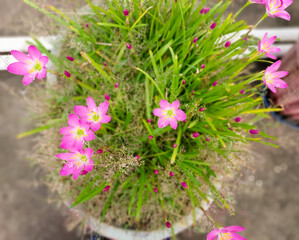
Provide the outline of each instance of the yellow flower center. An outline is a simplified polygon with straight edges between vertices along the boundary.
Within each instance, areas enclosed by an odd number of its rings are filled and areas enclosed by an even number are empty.
[[[83,136],[84,134],[84,130],[79,128],[78,127],[77,134],[79,136]]]
[[[277,4],[279,0],[273,0],[270,4],[270,13],[273,14],[277,13],[278,12],[278,8],[282,7],[281,6],[281,4]]]
[[[88,160],[86,156],[85,155],[81,155],[81,161],[86,162]]]
[[[232,239],[231,233],[221,233],[219,234],[220,240],[227,240]]]
[[[29,73],[32,73],[36,71],[38,72],[42,70],[42,66],[40,62],[39,63],[38,59],[36,63],[31,70],[30,69]]]

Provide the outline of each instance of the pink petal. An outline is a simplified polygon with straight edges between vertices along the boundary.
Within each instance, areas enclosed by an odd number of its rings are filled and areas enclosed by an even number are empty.
[[[208,234],[207,236],[207,240],[214,240],[217,235],[219,231],[219,229],[217,228],[215,229]]]
[[[271,59],[276,60],[277,58],[277,57],[269,53],[264,54]]]
[[[281,50],[282,49],[275,47],[271,47],[273,48],[270,48],[269,52],[276,53],[276,52],[280,52]]]
[[[178,124],[177,125],[177,120],[175,119],[171,119],[169,120],[170,126],[174,129],[176,129]]]
[[[89,172],[90,171],[94,170],[93,169],[94,164],[92,159],[91,159],[85,164],[85,168],[84,169]]]
[[[247,240],[247,239],[235,233],[231,233],[232,239],[237,240]]]
[[[40,57],[39,61],[41,62],[42,66],[45,66],[48,62],[49,58],[47,56],[43,56],[41,57]]]
[[[42,79],[46,77],[47,72],[46,67],[43,67],[41,71],[37,73],[37,76],[35,76],[39,79]]]
[[[241,226],[230,226],[223,228],[228,231],[226,232],[240,232],[245,230],[245,228]]]
[[[184,121],[187,117],[184,111],[183,111],[179,109],[175,111],[175,118],[179,121]]]
[[[288,75],[288,72],[286,71],[279,71],[275,73],[273,73],[274,78],[275,77],[276,78],[280,78],[284,77]]]
[[[175,100],[171,105],[172,108],[178,109],[180,106],[180,102],[177,100]]]
[[[73,128],[71,127],[64,127],[60,129],[59,132],[59,133],[64,135],[68,134],[72,134],[69,132],[73,130]]]
[[[26,85],[27,85],[34,81],[35,77],[35,75],[30,74],[26,74],[28,75],[25,75],[22,81],[23,84]]]
[[[278,79],[274,81],[273,85],[277,88],[287,88],[288,87],[287,83],[282,80]]]
[[[89,110],[94,111],[98,110],[97,109],[97,107],[94,101],[91,97],[88,97],[87,100],[87,105],[89,109]]]
[[[87,156],[89,158],[91,158],[93,154],[93,152],[94,152],[92,148],[87,148],[83,150],[83,154]]]
[[[74,146],[74,139],[72,135],[65,135],[62,139],[61,146],[60,144],[61,148],[66,149],[68,149]]]
[[[87,107],[79,105],[76,105],[74,108],[74,112],[80,117],[84,117],[88,114],[90,113],[90,112]]]
[[[278,11],[280,12],[273,14],[278,17],[286,20],[289,21],[291,20],[291,17],[289,13],[284,10],[280,10],[282,11]]]
[[[277,92],[274,86],[272,85],[267,85],[270,90],[274,93],[276,93]]]
[[[170,103],[168,101],[161,99],[159,104],[161,108],[165,108],[170,107]]]
[[[109,106],[109,102],[108,101],[104,101],[106,102],[101,103],[98,108],[98,110],[102,115],[106,114],[106,113],[108,110]]]
[[[56,157],[61,159],[64,160],[69,161],[73,161],[74,157],[75,157],[75,153],[60,153],[56,155]]]
[[[73,173],[73,164],[71,163],[66,163],[63,167],[60,172],[60,175],[65,176],[69,175]]]
[[[293,3],[293,0],[284,0],[283,2],[284,8],[286,8]]]
[[[267,42],[269,46],[273,44],[275,41],[277,37],[278,36],[272,36],[274,37],[269,37],[271,38],[267,39],[266,43]]]
[[[68,148],[69,149],[74,148],[78,150],[82,150],[84,145],[84,140],[82,137],[78,139],[77,137],[73,142],[73,145]]]
[[[33,62],[33,58],[32,60],[30,57],[23,53],[16,50],[12,50],[11,53],[14,58],[20,62],[24,62],[31,63]]]
[[[160,108],[157,108],[153,110],[153,113],[154,115],[159,117],[163,117],[163,115],[162,114],[164,109]]]
[[[29,64],[22,62],[16,62],[14,63],[13,63],[9,65],[8,64],[7,71],[9,71],[11,73],[18,75],[24,75],[28,74],[29,70],[30,72],[31,66]]]
[[[101,127],[101,123],[97,122],[93,122],[89,124],[91,125],[90,126],[91,130],[95,132],[96,131],[98,131]]]
[[[111,121],[111,117],[107,115],[103,115],[105,116],[102,116],[101,123],[107,123]]]
[[[30,47],[29,45],[28,52],[29,56],[35,60],[35,59],[39,60],[41,56],[41,53],[40,52],[35,46],[31,45]]]
[[[83,165],[82,163],[78,168],[74,167],[73,170],[73,178],[74,180],[77,179],[81,172],[84,166]]]
[[[79,120],[78,116],[77,116],[74,114],[69,114],[68,118],[68,122],[69,126],[73,126],[75,127],[79,125]]]
[[[279,68],[281,64],[281,61],[279,60],[277,61],[269,67],[266,69],[269,69],[269,72],[274,73],[272,72],[276,72]]]
[[[89,130],[86,131],[87,136],[83,138],[85,139],[83,140],[90,141],[94,139],[95,139],[95,135],[94,135],[93,131]]]
[[[79,127],[82,128],[83,128],[87,130],[89,129],[89,123],[86,121],[81,120],[83,119],[82,117],[79,121]]]
[[[89,171],[83,170],[82,170],[80,174],[81,175],[86,175],[88,172]]]
[[[158,121],[158,126],[159,128],[163,128],[169,125],[169,123],[168,119],[163,119],[165,118],[160,117]]]

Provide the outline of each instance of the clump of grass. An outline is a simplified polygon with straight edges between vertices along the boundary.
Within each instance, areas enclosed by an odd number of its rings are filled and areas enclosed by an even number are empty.
[[[56,20],[68,30],[63,35],[60,57],[49,53],[36,39],[36,46],[48,56],[56,67],[53,71],[59,77],[55,85],[44,83],[45,87],[35,91],[35,95],[42,93],[43,108],[40,116],[44,126],[34,131],[49,129],[43,136],[42,157],[45,165],[51,164],[50,180],[62,182],[65,197],[74,201],[73,206],[81,204],[87,212],[103,221],[120,227],[147,230],[159,228],[167,221],[174,222],[193,211],[211,198],[222,208],[230,209],[223,193],[219,192],[215,185],[228,175],[234,174],[238,165],[242,163],[241,153],[250,141],[266,143],[263,138],[271,137],[261,131],[258,137],[249,136],[248,131],[254,128],[254,122],[265,117],[265,109],[257,109],[263,102],[258,89],[263,72],[251,74],[241,74],[246,66],[260,58],[256,49],[257,41],[249,36],[247,40],[238,35],[239,31],[251,28],[242,21],[236,21],[234,14],[222,17],[231,2],[227,0],[219,1],[205,14],[200,14],[201,9],[205,6],[206,1],[185,0],[179,1],[166,0],[162,1],[127,1],[107,0],[107,6],[97,6],[86,0],[92,11],[89,15],[68,16],[53,7],[51,12],[39,9]],[[85,105],[87,96],[91,97],[98,103],[103,102],[105,93],[111,97],[109,111],[112,121],[103,125],[96,133],[96,139],[86,145],[96,150],[101,148],[104,152],[93,156],[95,166],[93,171],[73,181],[70,177],[58,177],[63,163],[46,152],[63,152],[59,145],[61,138],[58,132],[59,128],[66,125],[68,115],[73,112],[74,105]],[[181,107],[187,114],[187,122],[181,122],[175,131],[170,127],[158,128],[157,119],[152,113],[162,98],[172,102],[179,99]],[[62,76],[65,69],[72,74],[70,78]],[[67,61],[64,56],[71,56],[75,58],[74,62]],[[105,185],[111,185],[109,192],[103,192]],[[123,13],[124,8],[130,9],[127,18]],[[242,117],[242,122],[234,122],[235,117]],[[229,39],[232,43],[228,48],[224,45]],[[188,189],[181,187],[182,181],[186,182]],[[210,29],[211,23],[218,23],[214,29]],[[199,132],[199,137],[192,137],[193,132]],[[244,90],[246,94],[240,94],[240,90]],[[154,174],[154,170],[159,170],[159,174]],[[149,135],[155,136],[149,141]],[[131,45],[132,49],[127,48],[127,44]],[[173,178],[168,174],[174,172]],[[32,7],[40,8],[31,3]],[[119,87],[115,88],[117,82]]]

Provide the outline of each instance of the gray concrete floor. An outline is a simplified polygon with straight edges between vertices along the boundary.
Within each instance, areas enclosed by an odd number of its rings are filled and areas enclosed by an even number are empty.
[[[57,207],[55,203],[49,203],[48,199],[53,197],[46,186],[36,184],[41,174],[37,167],[32,168],[29,162],[24,159],[25,153],[31,150],[34,143],[32,139],[16,140],[15,135],[31,128],[26,117],[25,105],[18,98],[14,97],[14,93],[20,93],[25,89],[21,82],[21,77],[14,76],[6,72],[0,72],[0,127],[0,190],[0,240],[14,239],[35,240],[56,240],[81,239],[75,230],[71,231],[66,230],[67,219],[70,215],[69,211],[62,207]],[[236,202],[235,206],[236,216],[231,216],[225,211],[217,211],[218,215],[214,217],[223,225],[241,225],[246,227],[245,237],[249,239],[270,240],[274,239],[285,240],[299,240],[299,210],[298,206],[299,198],[299,152],[297,148],[299,140],[299,131],[279,124],[273,121],[268,121],[260,125],[270,134],[279,138],[280,149],[257,144],[252,145],[252,151],[255,157],[253,166],[255,170],[245,169],[241,178],[240,186],[236,192]],[[13,35],[27,35],[29,31],[42,35],[48,30],[44,26],[45,18],[34,10],[24,5],[21,0],[0,0],[0,36]],[[260,27],[299,26],[299,0],[288,11],[293,15],[290,23],[280,19],[267,19]],[[41,2],[69,9],[78,8],[82,5],[83,0],[74,1],[68,0],[61,1],[55,0],[50,1],[40,0]],[[262,6],[249,6],[247,13],[243,15],[250,23],[254,24],[258,15],[262,16],[264,11]],[[182,240],[201,240],[206,239],[206,234],[198,234],[191,230],[187,230],[177,237]],[[235,0],[235,7],[246,1]],[[215,214],[212,210],[210,214]]]

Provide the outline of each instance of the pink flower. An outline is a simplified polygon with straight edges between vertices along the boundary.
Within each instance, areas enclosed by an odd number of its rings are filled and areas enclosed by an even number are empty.
[[[246,240],[245,238],[237,234],[236,233],[236,232],[240,232],[245,230],[245,228],[240,226],[229,226],[227,227],[218,229],[218,228],[210,232],[207,236],[207,240],[214,240],[217,236],[217,240]]]
[[[74,58],[69,56],[66,56],[66,60],[67,59],[70,61],[74,61]]]
[[[104,96],[107,101],[109,101],[110,100],[110,96],[107,94],[104,95]]]
[[[278,58],[273,55],[270,53],[275,53],[280,51],[280,49],[276,47],[273,47],[271,46],[275,41],[277,37],[276,36],[270,37],[272,38],[267,38],[267,34],[266,32],[262,40],[260,41],[259,42],[258,46],[258,50],[262,55],[262,53],[266,53],[265,55],[272,59],[276,59]]]
[[[73,174],[73,179],[76,179],[80,174],[83,170],[83,175],[93,170],[93,166],[94,164],[92,159],[91,158],[93,154],[93,149],[91,148],[87,148],[83,150],[78,150],[74,149],[69,153],[60,153],[56,155],[56,157],[67,161],[67,162],[61,170],[60,175],[65,176]]]
[[[177,144],[174,144],[173,147],[176,148],[177,148]]]
[[[287,83],[286,83],[282,80],[280,78],[284,77],[289,74],[288,73],[287,71],[277,71],[279,68],[281,64],[281,60],[277,61],[266,69],[263,77],[263,81],[266,86],[273,92],[276,93],[276,89],[274,88],[286,88],[288,87]]]
[[[215,81],[212,85],[214,88],[218,83],[218,81]]]
[[[156,174],[159,174],[159,170],[154,170],[155,175]]]
[[[243,95],[244,93],[245,95],[245,90],[241,89],[243,90],[240,90],[239,93]]]
[[[182,82],[182,85],[185,85],[186,83],[186,81],[184,79]]]
[[[236,122],[240,122],[241,120],[241,118],[239,117],[237,117],[233,120]]]
[[[232,131],[233,131],[233,129],[229,127],[227,128]]]
[[[140,156],[138,155],[134,156],[137,158],[135,159],[140,159]]]
[[[265,4],[266,2],[266,0],[249,0],[253,3],[261,4]]]
[[[173,174],[175,173],[171,172],[168,174],[172,177],[175,175]]]
[[[89,129],[89,124],[78,120],[80,119],[74,114],[70,114],[68,118],[68,125],[70,126],[61,128],[59,132],[64,135],[63,139],[62,137],[61,148],[66,149],[74,149],[81,150],[83,147],[85,141],[90,141],[94,139],[95,137],[94,133]]]
[[[212,23],[210,27],[211,31],[212,30],[216,27],[217,23]]]
[[[69,79],[71,76],[71,74],[69,72],[65,71],[64,70],[65,77],[66,75]]]
[[[193,135],[194,139],[195,138],[199,137],[200,134],[198,132],[194,132]]]
[[[99,149],[98,151],[97,149],[97,154],[102,154],[103,153],[103,149]]]
[[[152,122],[151,119],[147,119],[147,122],[150,123]]]
[[[245,37],[243,40],[246,42],[248,39],[248,37]]]
[[[9,65],[8,64],[7,70],[11,73],[18,75],[24,75],[23,81],[22,81],[24,85],[27,85],[34,81],[35,78],[40,79],[42,79],[46,77],[47,72],[46,65],[48,61],[49,60],[47,56],[42,56],[39,50],[34,46],[29,46],[28,51],[29,56],[21,52],[14,50],[11,51],[12,56],[18,61]]]
[[[119,87],[119,84],[117,83],[115,83],[114,87],[117,88]]]
[[[111,117],[106,114],[109,107],[109,103],[108,101],[101,103],[98,108],[95,102],[94,101],[91,97],[87,97],[87,107],[78,105],[74,107],[74,110],[76,114],[80,117],[82,122],[89,123],[92,131],[96,131],[100,129],[102,123],[107,123],[111,121]]]
[[[170,222],[166,222],[166,226],[167,228],[171,228],[171,223]]]
[[[154,188],[154,192],[158,193],[158,189],[156,188]]]
[[[259,134],[259,130],[256,130],[252,129],[248,131],[250,132],[249,133],[254,135]]]
[[[103,62],[103,64],[106,68],[107,67],[107,63],[105,62]]]
[[[193,39],[193,43],[196,43],[198,39],[198,37],[196,37]]]
[[[105,186],[106,187],[102,190],[105,192],[109,191],[110,187],[110,185],[109,185]]]
[[[152,135],[149,135],[149,138],[150,140],[154,138],[153,137]]]
[[[202,107],[198,110],[201,112],[205,111],[205,108]]]
[[[87,24],[85,24],[86,28],[89,28],[89,25]]]
[[[127,43],[127,45],[126,43],[127,48],[131,50],[132,48],[132,46],[131,45]]]
[[[201,67],[201,69],[204,69],[205,68],[205,64],[202,64]]]
[[[123,12],[124,15],[127,16],[129,15],[129,11],[126,9],[124,9]]]
[[[211,140],[209,138],[205,138],[207,139],[205,140],[209,142]]]
[[[227,41],[225,44],[225,48],[227,48],[231,45],[231,41]]]
[[[288,21],[290,21],[291,18],[288,12],[285,11],[286,8],[291,4],[292,4],[293,0],[265,0],[265,4],[267,13],[269,16],[273,18],[276,17],[282,18]]]
[[[187,184],[183,181],[184,182],[181,182],[182,187],[184,188],[188,188]]]
[[[154,109],[153,113],[154,115],[159,117],[158,124],[158,128],[163,128],[169,125],[174,129],[178,128],[177,127],[177,121],[184,121],[187,117],[184,111],[177,109],[180,107],[180,103],[178,100],[174,101],[171,105],[168,101],[162,99],[159,104],[161,108],[158,108]]]

